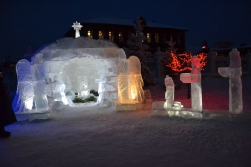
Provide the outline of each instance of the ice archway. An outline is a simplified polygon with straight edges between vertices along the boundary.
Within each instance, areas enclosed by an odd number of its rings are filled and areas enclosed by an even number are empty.
[[[77,38],[64,38],[60,39],[55,42],[40,49],[34,54],[30,63],[30,70],[33,75],[32,80],[26,80],[21,84],[26,86],[25,82],[33,84],[34,93],[38,87],[46,90],[47,94],[48,95],[55,99],[59,98],[59,101],[66,103],[70,101],[66,99],[67,92],[72,92],[84,95],[86,90],[93,89],[99,91],[98,104],[102,107],[111,105],[113,101],[118,99],[118,86],[117,84],[118,70],[120,63],[126,60],[126,56],[123,50],[119,48],[112,42],[104,40],[94,40],[87,37],[81,37]],[[45,109],[47,107],[36,108],[36,104],[33,104],[33,109],[29,108],[25,106],[16,110],[16,113],[24,113],[37,112]],[[17,74],[19,75],[26,63],[25,60],[20,60],[17,65]],[[20,90],[18,86],[17,93],[19,96],[17,103],[25,103],[26,99],[21,98],[25,96],[20,96]],[[65,89],[63,93],[57,90],[59,88]],[[34,86],[38,84],[45,86]],[[34,94],[29,96],[31,99]],[[42,104],[46,104],[46,102]]]

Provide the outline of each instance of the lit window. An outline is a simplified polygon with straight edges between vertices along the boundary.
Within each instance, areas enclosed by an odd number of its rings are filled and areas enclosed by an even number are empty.
[[[155,34],[155,43],[159,43],[159,34]]]
[[[147,33],[147,42],[150,43],[151,41],[151,33]]]
[[[104,39],[104,32],[100,31],[99,32],[99,39]]]
[[[121,32],[119,32],[119,42],[123,42],[123,33]]]
[[[88,30],[87,35],[88,37],[92,39],[93,38],[92,33],[93,32]]]
[[[111,31],[109,31],[109,39],[110,41],[114,41],[114,33]]]

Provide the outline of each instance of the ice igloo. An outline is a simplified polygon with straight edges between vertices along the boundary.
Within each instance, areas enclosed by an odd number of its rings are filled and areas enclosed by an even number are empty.
[[[24,76],[24,82],[18,78],[18,86],[17,93],[19,96],[13,107],[16,113],[33,113],[45,111],[50,103],[55,101],[59,101],[65,104],[72,104],[72,98],[77,94],[78,96],[85,97],[89,94],[91,89],[98,91],[99,95],[96,103],[101,107],[110,106],[114,104],[114,101],[118,101],[118,76],[119,74],[118,67],[121,67],[121,63],[131,62],[127,60],[123,49],[119,48],[112,42],[104,40],[96,40],[85,37],[80,37],[78,38],[63,38],[36,51],[32,58],[31,62],[27,63],[27,60],[20,60],[17,64],[17,73],[19,77],[30,71],[28,77]],[[38,106],[38,102],[34,99],[43,99],[43,105]],[[26,87],[31,91],[23,91]],[[43,97],[36,98],[38,95]],[[21,84],[23,88],[19,88]],[[41,94],[37,93],[41,90]],[[22,108],[16,106],[23,106]]]

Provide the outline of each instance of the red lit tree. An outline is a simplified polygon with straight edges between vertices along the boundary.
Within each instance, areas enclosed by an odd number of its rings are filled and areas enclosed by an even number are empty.
[[[177,72],[191,71],[191,60],[193,55],[190,53],[176,54],[176,50],[178,50],[174,47],[175,43],[175,42],[172,41],[172,38],[171,41],[167,42],[169,46],[166,52],[166,57],[164,60],[165,66],[171,69],[172,71]],[[207,62],[206,59],[207,55],[204,53],[200,53],[197,55],[200,59],[201,66],[201,70],[204,70],[204,68]]]

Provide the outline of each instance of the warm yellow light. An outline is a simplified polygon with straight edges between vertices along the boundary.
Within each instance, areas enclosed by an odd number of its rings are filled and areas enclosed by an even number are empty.
[[[137,96],[137,92],[134,86],[132,86],[131,89],[131,96],[132,100],[135,100]]]
[[[134,100],[136,97],[134,92],[131,92],[132,99]]]

